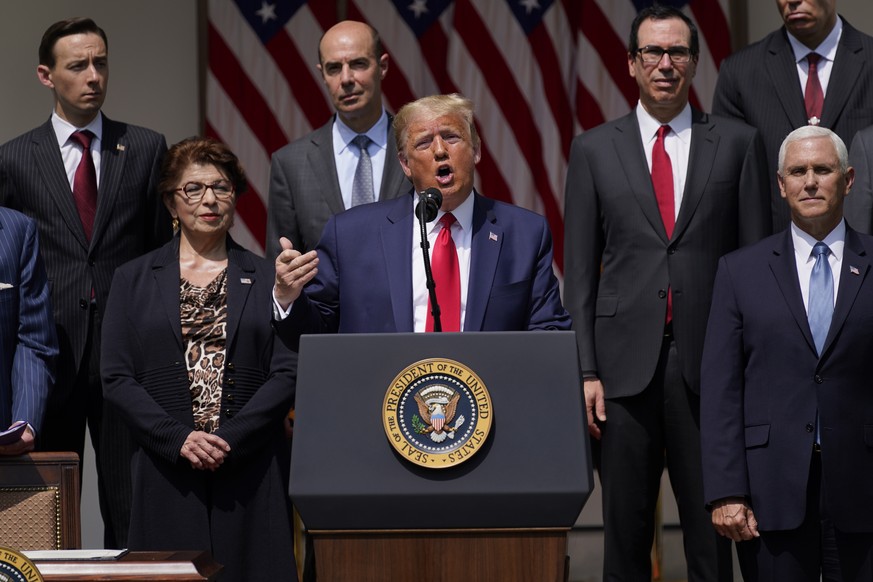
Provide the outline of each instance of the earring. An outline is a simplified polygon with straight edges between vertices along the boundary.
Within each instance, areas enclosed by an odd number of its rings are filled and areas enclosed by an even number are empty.
[[[175,234],[179,231],[180,225],[178,218],[174,217],[172,220],[172,225],[173,233]]]

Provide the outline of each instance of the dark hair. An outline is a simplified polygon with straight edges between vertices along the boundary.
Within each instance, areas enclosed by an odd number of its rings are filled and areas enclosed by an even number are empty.
[[[365,22],[353,21],[344,21],[345,22],[355,22],[366,26],[370,31],[372,44],[374,51],[374,57],[377,62],[380,59],[384,51],[380,36],[377,30],[372,26]],[[331,29],[327,29],[321,36],[319,40],[317,49],[318,53],[318,63],[323,65],[321,50],[321,45],[324,38]]]
[[[688,27],[690,31],[690,44],[689,48],[691,56],[696,58],[699,54],[699,44],[698,31],[696,27],[689,17],[680,10],[672,7],[655,4],[640,11],[632,22],[628,45],[628,53],[634,56],[639,48],[638,32],[641,25],[645,20],[666,20],[676,18],[681,19]]]
[[[244,193],[248,187],[248,182],[244,171],[236,155],[224,144],[210,137],[190,137],[179,142],[170,148],[163,161],[158,187],[163,196],[172,195],[177,187],[178,182],[188,167],[194,164],[207,165],[213,165],[232,183],[237,197]]]
[[[63,37],[79,34],[91,33],[99,35],[102,39],[108,52],[108,39],[103,29],[98,26],[92,19],[83,17],[75,17],[53,23],[45,32],[41,40],[38,52],[39,64],[52,68],[56,65],[56,59],[54,53],[54,48],[58,40]]]

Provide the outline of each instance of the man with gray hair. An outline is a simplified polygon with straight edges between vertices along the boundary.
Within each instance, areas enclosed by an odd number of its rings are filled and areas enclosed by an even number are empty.
[[[705,497],[717,532],[735,541],[744,580],[820,580],[824,557],[837,557],[840,580],[873,580],[873,467],[871,422],[873,405],[870,320],[873,316],[873,275],[870,268],[873,237],[854,231],[843,219],[843,205],[855,179],[844,142],[828,128],[806,126],[791,132],[780,146],[778,180],[781,196],[787,201],[792,223],[786,231],[722,257],[717,273],[702,362],[701,425]],[[822,551],[823,531],[831,532],[835,552]]]

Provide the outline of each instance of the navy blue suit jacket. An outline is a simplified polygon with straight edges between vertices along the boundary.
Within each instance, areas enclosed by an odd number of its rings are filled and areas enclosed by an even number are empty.
[[[806,490],[815,435],[816,410],[819,416],[822,470],[828,508],[838,530],[848,532],[873,531],[873,322],[873,274],[870,267],[873,238],[848,228],[833,318],[821,357],[816,352],[801,294],[790,229],[723,257],[719,264],[702,361],[701,424],[705,497],[707,504],[732,495],[749,498],[761,531],[796,529],[802,523],[806,506]]]
[[[409,195],[390,200],[356,207],[331,218],[317,247],[319,258],[318,275],[295,303],[288,318],[275,324],[280,334],[294,348],[302,333],[413,332],[412,261],[419,259],[410,254],[413,247],[413,202]],[[553,259],[551,235],[544,217],[527,210],[486,198],[474,192],[470,278],[468,287],[464,331],[518,331],[538,329],[570,329],[570,317],[562,306],[552,264]]]
[[[36,223],[19,212],[0,207],[0,430],[7,428],[13,421],[26,420],[38,433],[41,427],[47,397],[53,381],[53,366],[57,351],[57,343],[50,302],[47,276],[40,257]]]

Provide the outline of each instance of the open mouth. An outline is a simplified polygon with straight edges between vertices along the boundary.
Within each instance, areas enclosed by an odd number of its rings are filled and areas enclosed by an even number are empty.
[[[453,177],[453,173],[450,167],[445,165],[439,167],[436,175],[437,181],[440,185],[445,185],[451,182]]]

